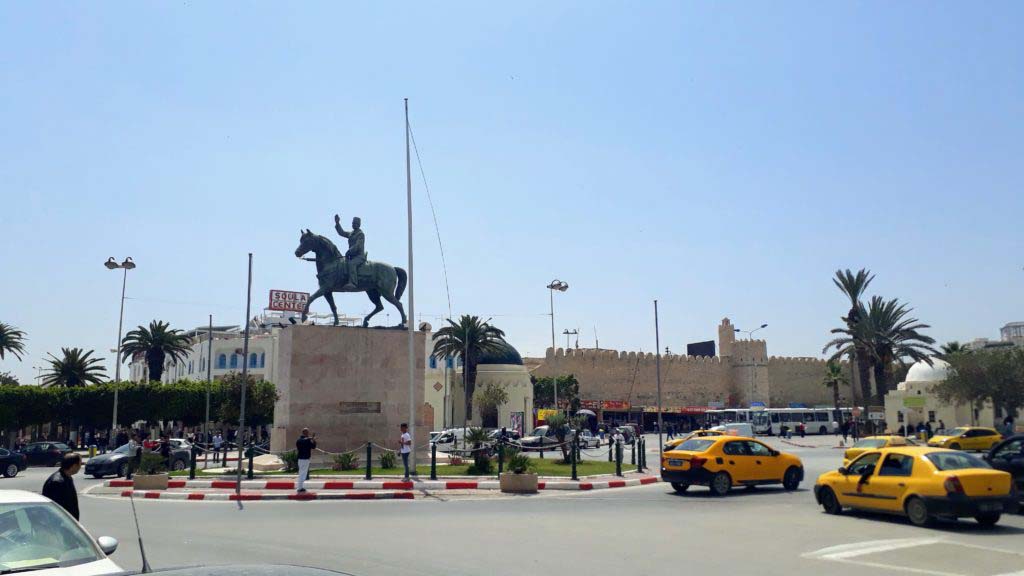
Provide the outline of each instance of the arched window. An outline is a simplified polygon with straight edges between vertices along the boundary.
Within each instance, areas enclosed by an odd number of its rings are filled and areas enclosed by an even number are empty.
[[[264,368],[265,366],[265,352],[264,352],[260,354],[259,368]]]
[[[217,368],[220,369],[225,369],[226,367],[226,355],[221,353],[218,357],[217,364]]]
[[[258,367],[258,357],[256,353],[251,353],[249,359],[249,366],[250,368],[254,368]]]
[[[188,373],[191,374],[193,373],[193,361],[189,361],[188,366]]]
[[[238,355],[236,354],[232,354],[231,357],[230,362],[230,366],[233,370],[234,369],[238,368]]]
[[[452,369],[453,367],[453,358],[451,357],[446,357],[446,364],[448,369]]]
[[[429,366],[432,370],[437,368],[437,361],[436,359],[432,354],[429,358]]]

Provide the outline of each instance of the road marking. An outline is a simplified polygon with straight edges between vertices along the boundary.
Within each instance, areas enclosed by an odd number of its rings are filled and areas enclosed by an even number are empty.
[[[864,555],[920,546],[938,543],[944,540],[940,538],[911,538],[909,539],[877,540],[835,546],[822,549],[802,555],[803,557],[827,560],[844,560]]]

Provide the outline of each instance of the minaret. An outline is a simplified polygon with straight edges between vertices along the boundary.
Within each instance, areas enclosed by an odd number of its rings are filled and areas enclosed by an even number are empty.
[[[718,328],[718,334],[719,348],[718,355],[723,358],[732,356],[733,352],[733,345],[735,341],[735,328],[728,318],[724,318]]]

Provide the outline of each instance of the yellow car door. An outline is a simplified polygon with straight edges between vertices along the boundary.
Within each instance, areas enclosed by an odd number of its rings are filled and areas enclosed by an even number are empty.
[[[881,452],[866,452],[852,462],[837,485],[837,496],[841,504],[845,506],[860,508],[877,508],[877,504],[868,492],[863,491],[872,474],[873,475],[880,458]]]
[[[873,507],[893,512],[902,512],[902,503],[903,497],[908,488],[909,480],[913,473],[914,459],[910,456],[902,454],[891,453],[886,455],[877,469],[876,473],[868,478],[866,483],[862,485],[861,489],[874,503]]]
[[[754,460],[755,479],[766,481],[780,481],[785,473],[784,466],[778,452],[776,452],[766,445],[758,441],[747,441],[749,451]]]
[[[723,458],[723,467],[730,475],[734,484],[737,484],[757,479],[754,457],[749,454],[749,448],[746,441],[742,440],[733,440],[725,442],[722,448]]]

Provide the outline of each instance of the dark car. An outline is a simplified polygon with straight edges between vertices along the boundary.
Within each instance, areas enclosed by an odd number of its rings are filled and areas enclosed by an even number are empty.
[[[1018,498],[1024,503],[1024,435],[1016,435],[1005,439],[991,448],[984,458],[993,468],[1007,472],[1013,476]]]
[[[11,478],[17,475],[18,471],[23,471],[28,467],[27,457],[23,454],[9,451],[0,447],[0,469],[4,477]]]
[[[55,442],[44,441],[31,443],[25,446],[20,452],[26,456],[28,466],[58,466],[64,455],[73,451],[66,444]]]
[[[121,477],[126,477],[131,457],[128,448],[128,443],[110,452],[89,458],[85,464],[85,474],[98,478],[110,475]],[[183,470],[188,467],[190,460],[190,452],[186,449],[172,449],[171,454],[172,461],[171,470]]]

